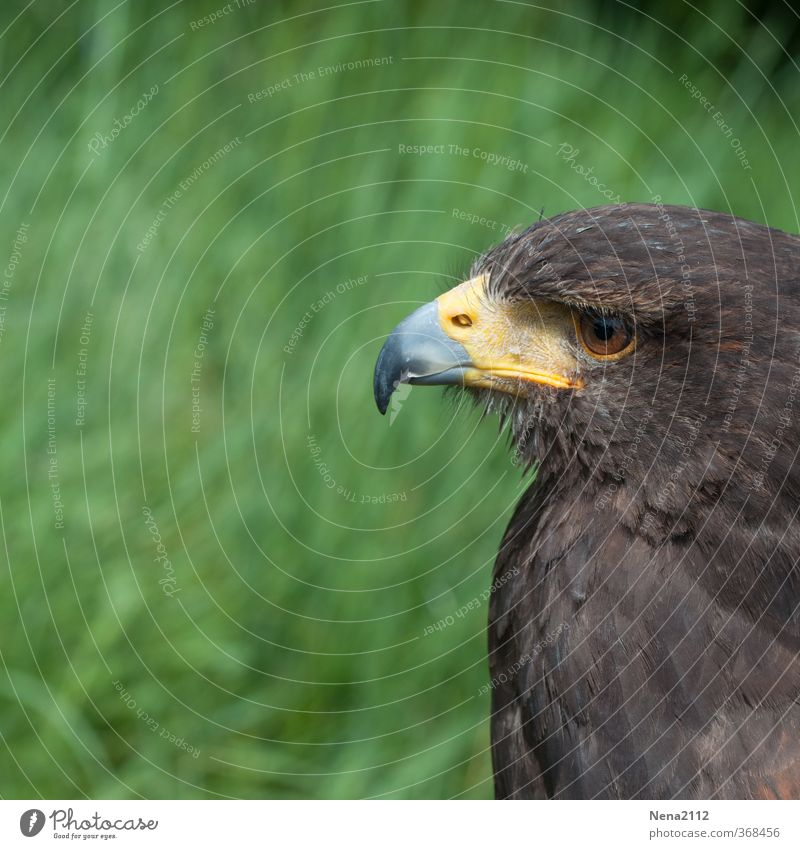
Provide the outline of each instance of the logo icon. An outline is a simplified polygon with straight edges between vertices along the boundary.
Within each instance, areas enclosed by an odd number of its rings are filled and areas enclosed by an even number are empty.
[[[28,837],[32,837],[38,835],[44,826],[45,822],[45,817],[44,812],[36,808],[25,811],[20,818],[20,829],[22,834]]]

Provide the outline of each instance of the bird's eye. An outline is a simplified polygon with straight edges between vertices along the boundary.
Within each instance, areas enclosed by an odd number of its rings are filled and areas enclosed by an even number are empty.
[[[616,359],[628,352],[633,346],[634,340],[634,334],[629,325],[622,318],[611,315],[590,314],[581,315],[578,325],[578,334],[581,342],[586,351],[596,359]]]

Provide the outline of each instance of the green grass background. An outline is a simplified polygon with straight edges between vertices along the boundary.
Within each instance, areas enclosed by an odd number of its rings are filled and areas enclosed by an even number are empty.
[[[431,389],[411,390],[391,422],[378,416],[371,397],[372,367],[383,337],[405,313],[454,283],[506,227],[605,199],[558,151],[563,143],[579,150],[575,162],[624,199],[710,206],[797,232],[798,73],[791,15],[778,9],[757,17],[729,1],[644,12],[623,4],[601,13],[593,2],[537,7],[520,2],[250,3],[199,29],[190,24],[224,3],[44,2],[4,4],[1,14],[0,275],[5,273],[19,225],[29,229],[7,292],[0,344],[0,532],[0,793],[5,797],[491,797],[484,601],[456,616],[488,587],[494,553],[524,481],[495,425]],[[190,378],[204,314],[213,303],[216,315],[202,362],[200,432],[192,433]],[[203,162],[236,137],[241,141],[182,192],[143,251],[136,249],[168,196]],[[159,93],[98,156],[87,147],[95,132],[107,133],[154,84]],[[179,590],[171,598],[161,590],[166,573],[142,514],[151,509]],[[399,145],[464,146],[469,155],[402,155]],[[86,347],[86,423],[76,426],[79,360]],[[318,75],[318,67],[391,56],[390,64]],[[57,528],[48,463],[55,455],[65,526]],[[489,164],[471,154],[476,149],[521,161],[526,173]],[[718,110],[747,153],[746,171],[713,116]],[[684,74],[715,106],[708,112],[679,79]],[[289,79],[291,84],[253,104],[247,95]],[[497,229],[458,219],[456,209],[498,222]],[[80,341],[87,311],[93,316],[89,343]],[[367,281],[337,294],[336,285],[361,276]],[[429,626],[449,616],[454,624],[425,635]],[[48,431],[48,385],[55,389]]]

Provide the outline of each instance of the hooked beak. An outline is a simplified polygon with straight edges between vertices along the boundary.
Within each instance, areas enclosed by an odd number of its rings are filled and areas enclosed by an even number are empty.
[[[464,370],[473,366],[465,347],[444,334],[438,318],[438,306],[435,300],[423,306],[401,321],[390,335],[382,348],[376,363],[374,377],[374,395],[379,411],[385,415],[392,394],[401,383],[438,385],[463,384]]]
[[[400,384],[480,386],[519,395],[526,383],[537,383],[559,388],[581,387],[573,346],[574,326],[571,312],[565,305],[532,300],[521,304],[493,304],[486,293],[487,277],[483,274],[458,286],[407,316],[389,335],[377,359],[374,376],[374,395],[379,411],[385,415],[392,394]]]

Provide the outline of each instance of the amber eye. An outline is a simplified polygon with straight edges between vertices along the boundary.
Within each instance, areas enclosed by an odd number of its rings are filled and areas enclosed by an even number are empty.
[[[631,348],[634,341],[634,335],[630,327],[622,318],[613,315],[585,314],[580,317],[579,324],[579,334],[581,342],[588,353],[597,358],[614,358],[625,353]]]

